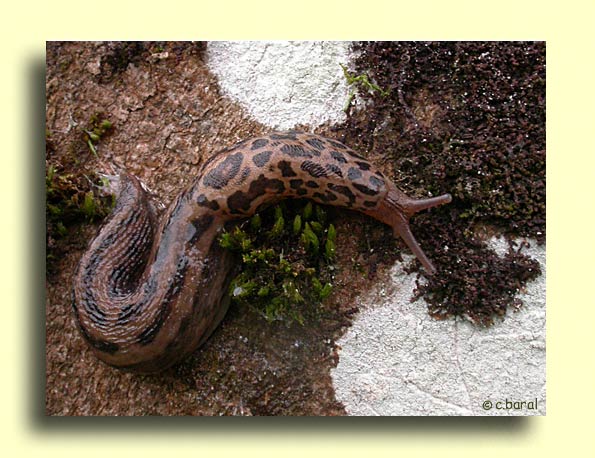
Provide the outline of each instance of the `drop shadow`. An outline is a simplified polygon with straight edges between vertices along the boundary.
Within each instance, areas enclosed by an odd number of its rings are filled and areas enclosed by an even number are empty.
[[[201,435],[229,437],[230,433],[241,436],[252,437],[256,434],[267,434],[273,433],[327,437],[348,435],[364,439],[368,437],[409,435],[414,434],[434,434],[461,435],[524,436],[530,434],[531,423],[528,417],[341,417],[333,419],[325,417],[261,417],[249,420],[242,417],[235,417],[225,420],[215,418],[205,419],[194,417],[153,417],[113,418],[91,417],[82,419],[75,417],[45,417],[34,420],[34,427],[40,431],[70,434],[92,435],[103,434],[128,436],[132,434],[170,434],[195,437]]]
[[[21,278],[28,279],[23,283],[26,311],[23,348],[28,349],[23,378],[29,386],[24,386],[29,404],[27,408],[33,419],[45,415],[45,391],[46,373],[45,348],[46,334],[45,317],[46,291],[45,287],[46,253],[45,230],[46,226],[45,213],[45,127],[45,64],[43,56],[33,55],[27,57],[25,81],[27,95],[23,134],[27,151],[23,152],[24,164],[24,176],[20,177],[26,231],[24,235],[26,241],[24,271]]]

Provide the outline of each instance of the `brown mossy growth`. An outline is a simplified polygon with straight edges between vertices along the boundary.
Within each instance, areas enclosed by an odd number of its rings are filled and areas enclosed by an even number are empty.
[[[98,76],[99,82],[103,83],[107,83],[113,80],[116,76],[125,71],[130,63],[140,62],[147,54],[147,44],[142,42],[107,42],[108,50],[106,54],[102,55],[100,63],[100,72]]]
[[[159,44],[159,48],[157,49],[152,45],[151,51],[154,52],[158,50],[166,51],[176,57],[177,64],[187,55],[195,55],[204,61],[204,54],[207,48],[207,41],[198,41],[193,43],[183,42],[155,42]]]
[[[477,322],[487,324],[512,301],[513,291],[519,289],[538,272],[535,263],[518,253],[501,259],[482,242],[476,239],[475,229],[483,225],[494,226],[512,236],[527,236],[545,242],[545,43],[405,43],[374,42],[355,45],[360,53],[354,71],[366,75],[389,94],[359,93],[361,98],[373,101],[365,110],[351,110],[347,122],[334,133],[357,150],[370,153],[370,159],[385,165],[401,189],[408,194],[421,197],[419,190],[436,195],[446,192],[452,193],[453,202],[447,206],[433,209],[430,215],[419,215],[412,222],[414,232],[430,258],[435,262],[438,272],[420,292],[431,304],[432,314],[437,316],[468,315]]]
[[[450,192],[461,208],[460,216],[473,224],[480,221],[498,225],[513,234],[545,240],[545,45],[541,43],[383,43],[360,43],[361,56],[357,61],[357,69],[371,74],[377,83],[389,91],[388,98],[373,94],[361,94],[365,98],[372,97],[376,105],[348,119],[346,130],[354,129],[351,137],[368,150],[372,148],[391,157],[395,170],[409,176],[399,185],[415,189],[422,187],[436,194],[438,189]]]
[[[106,42],[107,49],[105,54],[101,56],[100,65],[100,72],[97,76],[100,83],[109,83],[115,80],[115,78],[126,70],[130,64],[134,64],[141,65],[143,61],[148,60],[151,55],[157,55],[161,53],[166,53],[172,57],[174,62],[178,63],[183,60],[185,55],[196,54],[202,59],[206,48],[206,42],[196,42],[191,44],[186,42],[169,42],[156,41],[152,42]]]
[[[538,262],[521,254],[521,246],[515,247],[511,241],[508,253],[502,257],[487,247],[486,243],[475,237],[453,237],[453,233],[460,233],[466,228],[464,223],[441,218],[440,224],[429,224],[428,220],[418,222],[415,232],[429,244],[436,254],[433,259],[439,270],[422,284],[418,281],[414,300],[423,296],[429,306],[429,312],[434,318],[443,319],[453,315],[466,317],[476,324],[486,326],[493,324],[494,318],[503,317],[508,307],[512,306],[516,308],[521,306],[520,300],[515,297],[528,281],[535,279],[542,272]]]
[[[102,114],[98,113],[93,115],[85,127],[70,132],[66,151],[57,151],[50,131],[46,132],[46,267],[48,275],[54,273],[54,261],[69,249],[68,242],[64,245],[60,242],[72,229],[82,223],[98,222],[108,215],[115,202],[114,196],[101,191],[103,184],[93,165],[98,156],[94,146],[112,128],[112,124],[104,118]]]

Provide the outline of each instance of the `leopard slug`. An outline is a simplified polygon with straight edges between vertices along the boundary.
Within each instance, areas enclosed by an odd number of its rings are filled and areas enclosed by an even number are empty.
[[[141,373],[158,372],[178,362],[203,344],[218,325],[227,311],[230,272],[234,264],[231,254],[219,246],[218,239],[226,223],[253,215],[262,205],[288,198],[306,198],[321,203],[359,211],[391,226],[395,236],[401,236],[429,274],[436,271],[410,232],[409,219],[416,212],[450,202],[450,194],[419,200],[409,198],[368,161],[340,142],[313,134],[292,131],[276,133],[244,141],[214,155],[202,165],[194,182],[179,195],[160,218],[148,195],[136,177],[122,173],[120,191],[115,208],[82,257],[74,277],[73,308],[81,333],[96,355],[109,365]]]

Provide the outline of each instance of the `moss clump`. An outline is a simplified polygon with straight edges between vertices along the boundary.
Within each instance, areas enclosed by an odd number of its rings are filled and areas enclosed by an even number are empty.
[[[508,307],[519,308],[522,302],[516,297],[527,283],[537,277],[542,272],[539,263],[521,253],[522,246],[515,246],[511,241],[508,253],[501,257],[484,242],[474,237],[464,237],[460,231],[458,237],[453,236],[453,231],[462,230],[464,225],[456,221],[450,224],[443,220],[444,224],[432,225],[426,224],[422,221],[417,224],[415,230],[424,240],[424,246],[435,251],[433,260],[439,271],[425,281],[417,283],[416,298],[424,297],[428,304],[428,311],[433,317],[441,319],[451,316],[462,316],[478,325],[487,326],[493,324],[495,318],[503,318]]]
[[[63,165],[55,163],[48,158],[46,162],[46,217],[48,226],[47,231],[52,235],[64,235],[66,226],[82,221],[91,222],[101,219],[106,216],[113,207],[115,198],[111,195],[100,196],[95,193],[105,183],[93,172],[85,173],[85,167],[81,167],[81,160],[87,159],[78,156],[76,148],[80,145],[74,144],[70,153],[64,158]],[[96,145],[113,127],[111,122],[103,117],[102,113],[96,113],[91,117],[87,126],[82,129],[83,136],[82,140],[88,145],[90,151],[97,157]],[[46,141],[50,150],[45,153],[49,157],[52,150],[50,132],[46,132]]]
[[[343,109],[346,113],[348,111],[351,105],[352,101],[355,96],[358,86],[363,88],[371,93],[377,92],[383,97],[388,97],[391,91],[385,91],[375,84],[371,82],[367,74],[361,74],[356,76],[350,73],[344,65],[340,64],[347,82],[347,86],[354,86],[350,92],[348,99]]]
[[[65,235],[67,226],[80,222],[93,222],[103,218],[112,210],[116,198],[112,195],[100,196],[89,188],[93,186],[99,188],[104,184],[98,177],[86,177],[87,183],[81,183],[81,178],[71,173],[61,174],[54,165],[49,165],[46,174],[46,212],[47,232],[54,236]]]
[[[513,236],[532,237],[544,243],[546,198],[545,187],[545,43],[447,42],[443,43],[403,42],[367,42],[356,45],[359,55],[355,62],[355,73],[368,75],[389,93],[386,98],[367,91],[360,94],[368,103],[365,110],[351,112],[344,126],[335,130],[344,133],[342,140],[357,150],[370,151],[371,159],[380,158],[391,168],[399,188],[411,195],[452,193],[453,203],[412,218],[413,233],[439,270],[418,291],[429,304],[432,315],[443,317],[454,315],[469,317],[475,322],[487,325],[503,314],[507,307],[516,303],[515,294],[540,272],[538,264],[517,251],[501,258],[479,237],[480,229],[489,227]]]
[[[330,295],[332,288],[333,261],[335,254],[336,231],[334,225],[328,223],[326,212],[322,207],[301,201],[288,201],[253,216],[250,221],[223,234],[220,239],[220,246],[240,254],[242,272],[232,280],[229,292],[233,301],[244,304],[255,309],[269,321],[278,320],[296,321],[301,324],[317,312],[313,305],[319,304]]]
[[[112,123],[105,118],[98,112],[91,117],[87,126],[77,133],[73,133],[72,141],[58,160],[55,154],[51,132],[46,129],[46,174],[45,178],[46,204],[46,264],[48,272],[52,272],[53,261],[59,257],[63,247],[57,241],[64,238],[69,233],[69,229],[81,223],[90,223],[98,221],[108,215],[115,204],[115,196],[101,191],[104,183],[95,171],[94,161],[97,157],[96,145],[112,128]]]
[[[97,159],[98,155],[97,151],[95,147],[100,140],[109,132],[111,131],[113,126],[112,122],[104,118],[100,113],[95,113],[90,119],[88,127],[83,129],[84,139],[90,150]]]
[[[467,226],[486,223],[503,229],[511,234],[532,237],[545,242],[545,47],[543,43],[484,43],[480,42],[412,43],[392,43],[374,42],[358,44],[360,56],[356,61],[356,72],[372,75],[375,81],[390,93],[387,97],[375,98],[369,93],[361,93],[362,98],[375,101],[365,112],[354,113],[347,123],[350,146],[360,149],[386,152],[392,161],[401,188],[405,191],[422,189],[435,194],[450,192]]]
[[[115,204],[115,195],[100,195],[91,188],[98,190],[104,183],[96,176],[77,175],[70,173],[62,173],[53,165],[49,165],[46,172],[46,269],[48,274],[53,272],[54,261],[60,257],[61,245],[56,242],[65,237],[69,232],[70,228],[82,223],[99,221],[109,214]]]
[[[152,44],[139,42],[108,42],[106,45],[107,49],[105,54],[101,56],[100,67],[100,71],[98,78],[100,83],[108,83],[112,81],[127,69],[130,63],[139,63],[148,54],[147,49]]]

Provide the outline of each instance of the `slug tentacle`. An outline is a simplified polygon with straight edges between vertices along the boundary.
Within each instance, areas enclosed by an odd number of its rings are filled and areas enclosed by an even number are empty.
[[[411,199],[403,204],[402,208],[404,212],[410,216],[421,211],[445,204],[449,203],[453,200],[450,194],[444,194],[439,196],[430,198],[422,199]]]
[[[412,199],[401,192],[370,163],[342,143],[313,134],[292,131],[276,133],[242,142],[215,155],[202,165],[194,182],[176,198],[159,219],[147,193],[135,177],[123,174],[116,208],[82,257],[75,276],[73,291],[73,309],[82,334],[98,357],[113,366],[140,372],[155,372],[173,365],[203,344],[225,315],[228,303],[227,293],[233,262],[230,253],[219,246],[217,240],[227,222],[251,216],[261,207],[288,198],[306,198],[321,203],[359,211],[390,225],[396,235],[403,239],[429,273],[436,271],[409,230],[409,218],[417,212],[450,202],[450,195],[418,200]]]
[[[435,197],[423,199],[413,199],[407,196],[396,188],[393,183],[389,183],[390,188],[386,197],[376,210],[366,213],[371,216],[391,226],[395,237],[401,237],[429,274],[434,274],[436,270],[432,263],[422,250],[412,233],[409,224],[409,220],[414,214],[424,210],[451,202],[452,198],[450,194],[446,194]]]

